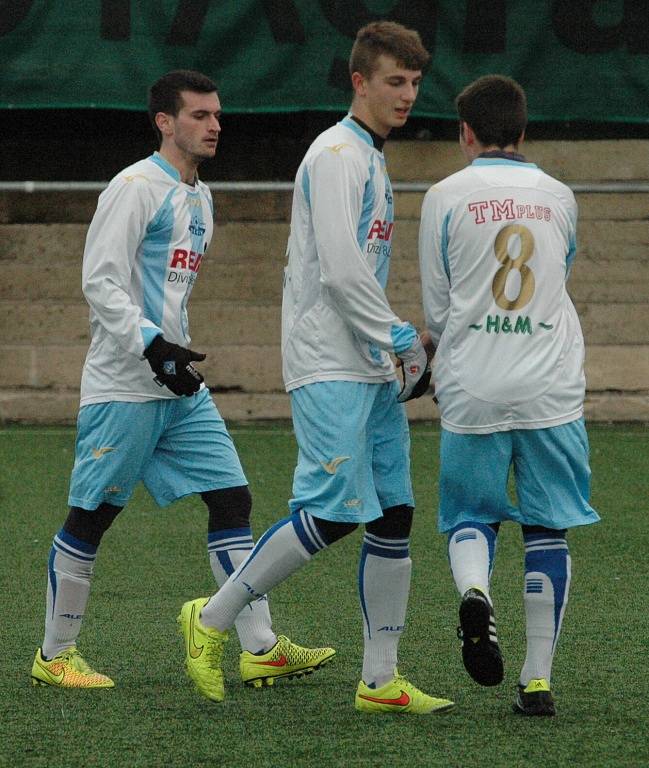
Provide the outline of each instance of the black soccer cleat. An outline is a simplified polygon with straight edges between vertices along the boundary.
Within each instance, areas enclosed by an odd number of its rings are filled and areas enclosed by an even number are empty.
[[[497,640],[494,612],[485,594],[477,588],[471,588],[463,595],[459,610],[460,625],[458,629],[458,636],[462,641],[462,654],[464,666],[471,677],[479,684],[485,686],[495,686],[503,680],[504,672],[503,658]]]
[[[546,679],[532,679],[525,687],[519,683],[516,698],[513,705],[513,709],[516,713],[528,716],[553,716],[557,713],[550,688]]]

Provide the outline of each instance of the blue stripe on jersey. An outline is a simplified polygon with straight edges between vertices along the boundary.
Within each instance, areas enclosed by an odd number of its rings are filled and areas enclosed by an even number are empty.
[[[503,158],[476,158],[472,163],[472,165],[488,166],[489,165],[505,165],[518,167],[537,168],[538,166],[534,163],[525,162]]]
[[[568,275],[571,269],[576,253],[576,235],[574,231],[571,230],[569,238],[569,248],[568,252],[566,256],[566,276]]]
[[[169,254],[169,247],[173,232],[174,218],[174,211],[171,203],[171,199],[177,188],[172,188],[166,196],[162,204],[147,227],[146,233],[141,245],[142,257],[143,306],[144,316],[156,325],[161,328],[164,304],[164,286]]]
[[[146,326],[140,328],[144,348],[146,349],[157,335],[161,335],[160,329],[149,327],[151,326]]]
[[[306,202],[309,208],[311,208],[310,195],[310,180],[306,166],[304,166],[302,175],[301,184],[302,191]]]
[[[389,247],[382,248],[377,258],[377,264],[375,272],[376,279],[384,290],[387,285],[389,273],[391,252],[391,238],[389,243],[384,244]],[[388,226],[394,222],[394,212],[393,197],[391,185],[389,178],[387,174],[384,160],[381,163],[381,169],[383,173],[385,185],[385,193],[386,207],[385,220]]]
[[[179,181],[181,180],[180,172],[156,151],[149,159],[153,162],[174,179],[174,180]]]
[[[410,348],[414,342],[417,336],[415,328],[408,323],[401,325],[395,325],[391,326],[391,338],[395,354],[399,354]]]
[[[209,208],[211,214],[213,219],[215,218],[215,213],[213,199],[211,194],[206,193],[201,190],[200,192],[201,196],[205,199],[208,204]]]
[[[374,157],[372,156],[369,168],[369,178],[366,182],[363,197],[362,210],[357,230],[357,241],[360,247],[364,252],[364,248],[370,228],[371,218],[375,203],[374,175],[375,171]]]
[[[373,147],[374,146],[372,138],[370,134],[366,131],[357,123],[348,116],[346,116],[339,124],[344,126],[348,128],[358,135],[363,141]]]
[[[448,258],[448,229],[452,211],[449,211],[445,216],[442,225],[441,239],[440,248],[444,269],[447,277],[450,283],[450,270]]]

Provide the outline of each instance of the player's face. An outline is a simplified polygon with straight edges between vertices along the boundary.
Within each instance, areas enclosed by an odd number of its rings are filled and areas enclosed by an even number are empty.
[[[196,165],[203,160],[214,157],[219,138],[220,130],[221,105],[218,96],[215,92],[209,93],[198,93],[190,91],[181,91],[183,104],[176,116],[169,116],[170,125],[172,132],[169,137],[179,152]]]
[[[393,57],[381,53],[376,62],[376,67],[369,79],[356,72],[351,76],[356,93],[354,108],[359,107],[357,117],[367,123],[379,135],[387,137],[391,129],[403,126],[406,122],[417,97],[422,75],[421,70],[411,70],[401,67]]]

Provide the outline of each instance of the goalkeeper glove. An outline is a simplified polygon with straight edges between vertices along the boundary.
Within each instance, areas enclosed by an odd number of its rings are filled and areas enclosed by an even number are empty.
[[[191,363],[204,360],[206,356],[165,340],[162,335],[157,335],[144,351],[144,356],[148,361],[155,375],[154,380],[159,386],[167,386],[177,396],[192,395],[197,392],[204,379]]]
[[[427,352],[420,337],[417,337],[413,345],[399,356],[399,362],[403,377],[403,386],[397,398],[399,402],[405,402],[409,400],[418,398],[425,394],[429,387],[432,375]]]

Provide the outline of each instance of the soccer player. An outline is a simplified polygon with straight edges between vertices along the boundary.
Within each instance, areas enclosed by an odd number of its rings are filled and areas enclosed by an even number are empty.
[[[403,401],[426,390],[430,377],[427,354],[415,328],[395,315],[385,297],[394,220],[393,197],[382,148],[389,132],[405,123],[415,101],[428,55],[417,33],[392,22],[374,22],[358,31],[349,65],[354,94],[349,115],[315,139],[297,171],[284,283],[282,349],[284,382],[290,394],[294,428],[299,450],[289,514],[266,532],[248,558],[214,597],[186,602],[179,618],[187,643],[186,664],[190,676],[206,696],[213,690],[223,696],[223,677],[219,659],[228,628],[248,601],[266,592],[360,524],[365,524],[359,571],[359,590],[365,642],[362,675],[355,697],[355,708],[368,712],[426,713],[450,709],[452,702],[426,695],[397,672],[397,644],[404,628],[411,573],[409,538],[414,509],[409,469],[409,430]],[[400,391],[389,352],[403,360],[404,384]],[[206,648],[202,657],[191,653],[196,644]]]
[[[570,189],[525,160],[519,152],[527,121],[526,97],[520,85],[505,76],[487,75],[470,84],[457,98],[461,149],[470,165],[430,188],[424,200],[419,239],[421,279],[426,325],[437,348],[433,371],[441,418],[441,449],[439,529],[448,535],[449,564],[461,599],[459,611],[463,662],[472,679],[485,686],[500,684],[504,673],[489,586],[500,523],[508,519],[521,525],[525,551],[524,601],[528,652],[520,675],[514,709],[524,715],[555,715],[551,687],[551,668],[569,592],[570,562],[566,529],[598,521],[599,517],[589,504],[590,475],[587,437],[583,421],[584,379],[584,343],[578,318],[565,286],[575,254],[577,205]],[[515,478],[518,503],[515,507],[506,494],[510,467]]]
[[[87,236],[82,269],[82,288],[90,306],[91,342],[83,370],[75,456],[69,494],[69,515],[54,538],[49,558],[44,642],[36,653],[32,669],[33,683],[76,688],[110,688],[114,681],[90,668],[75,646],[87,604],[92,574],[101,538],[127,502],[140,479],[161,507],[190,494],[199,494],[208,509],[208,554],[215,580],[221,585],[254,547],[250,525],[251,495],[233,442],[194,363],[206,357],[189,349],[187,303],[213,231],[213,208],[209,188],[198,179],[197,168],[202,161],[214,157],[220,134],[221,107],[215,83],[200,73],[180,69],[162,76],[149,90],[149,114],[160,143],[160,151],[120,172],[102,193]],[[283,671],[298,674],[318,668],[335,654],[332,648],[305,649],[274,633],[266,599],[261,594],[235,618],[242,649],[241,659],[244,684],[270,684],[278,674],[277,657],[286,661]],[[242,667],[248,659],[254,661],[254,680]]]

